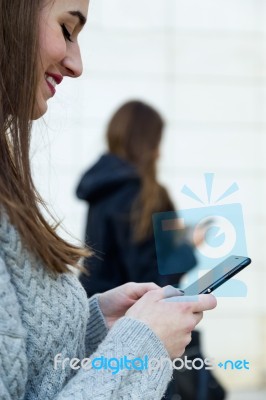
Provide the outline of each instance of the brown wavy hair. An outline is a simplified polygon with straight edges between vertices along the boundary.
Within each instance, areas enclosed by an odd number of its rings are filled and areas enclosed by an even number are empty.
[[[153,213],[157,212],[174,210],[174,206],[166,189],[157,181],[156,163],[164,126],[164,121],[160,114],[151,106],[141,101],[136,100],[125,103],[117,110],[109,122],[107,130],[107,141],[110,152],[126,160],[136,167],[141,179],[141,189],[139,194],[133,204],[131,212],[131,219],[133,226],[134,238],[137,242],[144,240],[152,235],[152,217]]]
[[[41,212],[42,207],[49,212],[45,203],[36,190],[32,177],[29,156],[32,124],[31,120],[34,108],[37,86],[38,62],[39,11],[44,4],[44,0],[0,0],[0,7],[0,204],[7,212],[11,221],[16,227],[20,233],[24,244],[30,251],[40,257],[44,262],[48,269],[56,273],[69,272],[69,266],[81,268],[77,264],[81,256],[88,256],[88,251],[73,245],[62,239],[56,232],[58,225],[55,220],[53,225],[48,223]]]

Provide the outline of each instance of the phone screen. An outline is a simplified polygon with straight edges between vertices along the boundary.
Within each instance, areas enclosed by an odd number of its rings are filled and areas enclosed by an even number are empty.
[[[251,263],[251,259],[246,257],[240,256],[230,256],[225,260],[199,279],[184,290],[186,295],[195,295],[203,293],[210,293],[221,285],[233,276],[239,272],[245,267]]]

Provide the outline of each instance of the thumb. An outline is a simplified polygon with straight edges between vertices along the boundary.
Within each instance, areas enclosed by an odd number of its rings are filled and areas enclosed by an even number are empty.
[[[178,288],[176,288],[170,285],[168,285],[162,288],[164,293],[164,298],[170,298],[174,296],[182,296],[184,295],[184,291]]]
[[[129,284],[127,285],[132,285],[127,287],[130,291],[130,295],[136,300],[140,299],[144,294],[150,291],[155,290],[161,289],[158,285],[152,282],[147,282],[145,283],[136,283]]]

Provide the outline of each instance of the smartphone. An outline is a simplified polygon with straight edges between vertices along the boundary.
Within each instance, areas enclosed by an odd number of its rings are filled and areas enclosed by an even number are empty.
[[[247,257],[239,256],[230,256],[221,263],[219,264],[206,274],[185,289],[184,288],[185,295],[190,295],[205,294],[213,292],[216,289],[251,263],[251,259]]]

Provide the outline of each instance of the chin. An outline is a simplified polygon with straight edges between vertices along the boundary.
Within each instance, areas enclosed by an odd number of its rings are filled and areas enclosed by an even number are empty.
[[[47,111],[48,107],[46,101],[45,103],[41,105],[37,104],[36,105],[34,108],[33,114],[31,119],[33,120],[33,121],[38,119],[42,117]]]

